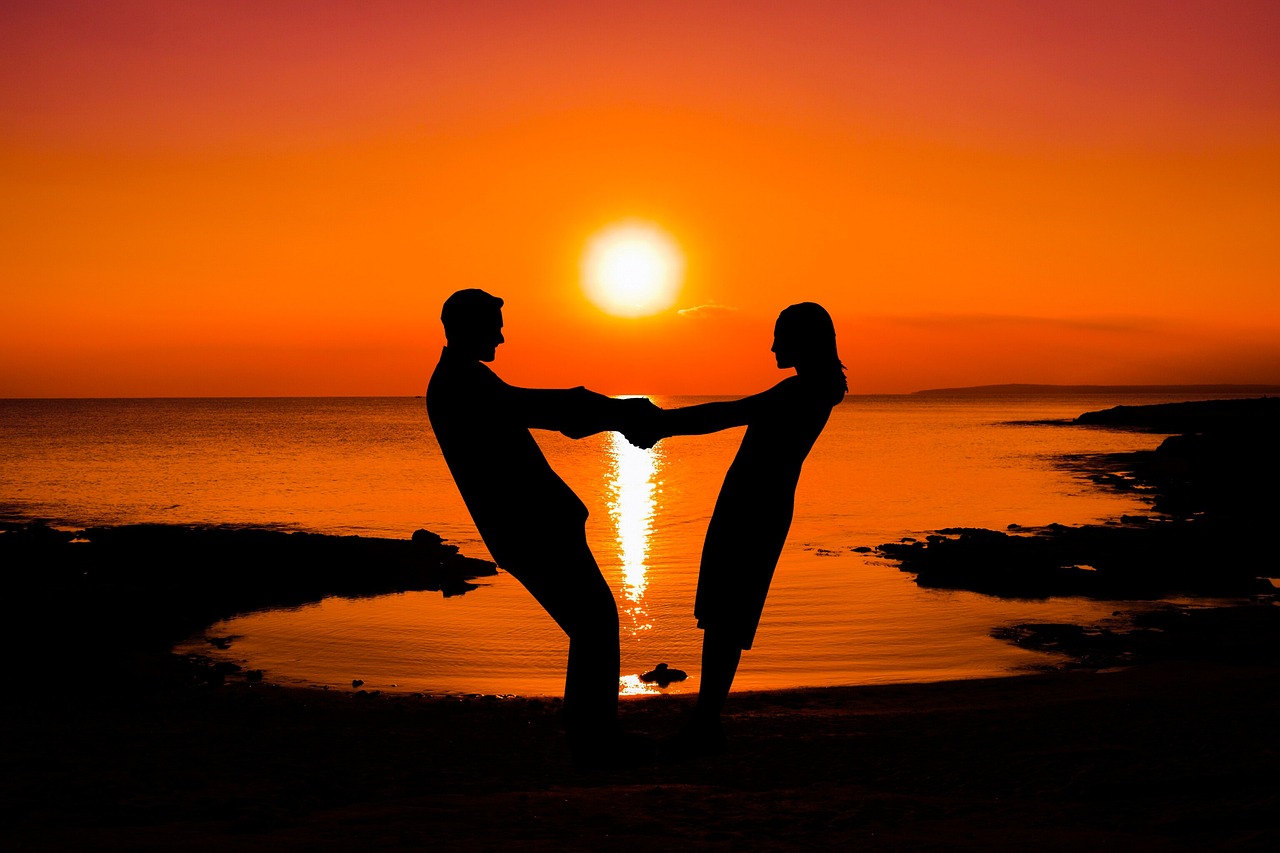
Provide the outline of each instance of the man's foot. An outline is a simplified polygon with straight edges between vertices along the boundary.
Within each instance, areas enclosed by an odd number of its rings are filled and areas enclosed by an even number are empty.
[[[659,760],[664,763],[677,763],[705,756],[720,755],[727,751],[727,738],[719,718],[711,721],[692,719],[678,732],[659,743]]]

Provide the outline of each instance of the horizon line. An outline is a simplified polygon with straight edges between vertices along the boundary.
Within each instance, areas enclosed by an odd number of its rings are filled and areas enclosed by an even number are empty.
[[[1147,393],[1170,392],[1221,393],[1225,392],[1280,393],[1280,383],[1101,384],[1002,383],[967,386],[939,387],[903,392],[848,392],[847,397],[877,397],[1010,392],[1037,393],[1070,391],[1075,392]],[[0,396],[0,401],[41,401],[64,400],[90,401],[149,400],[276,400],[299,399],[424,399],[424,393],[410,394],[299,394],[241,395],[61,396],[31,397]],[[672,394],[660,392],[624,393],[607,395],[614,397],[658,396],[671,397],[735,397],[744,395],[732,392],[689,394]]]

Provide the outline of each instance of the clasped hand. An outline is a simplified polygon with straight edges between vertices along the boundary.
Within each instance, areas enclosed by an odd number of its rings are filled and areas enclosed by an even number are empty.
[[[660,440],[666,436],[661,427],[663,410],[644,397],[621,399],[622,408],[619,429],[628,442],[641,449],[650,449]]]

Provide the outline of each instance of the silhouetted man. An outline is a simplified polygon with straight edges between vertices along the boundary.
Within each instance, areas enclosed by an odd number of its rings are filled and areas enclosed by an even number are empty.
[[[495,561],[524,585],[570,638],[564,701],[565,724],[575,762],[583,766],[635,760],[635,743],[618,732],[619,623],[616,602],[588,546],[585,535],[586,506],[550,466],[528,429],[556,430],[574,438],[628,425],[655,409],[646,399],[615,400],[580,387],[560,390],[520,388],[506,384],[483,363],[493,361],[503,338],[502,300],[477,288],[457,291],[445,301],[441,315],[447,341],[427,388],[426,404],[432,428],[473,521]]]

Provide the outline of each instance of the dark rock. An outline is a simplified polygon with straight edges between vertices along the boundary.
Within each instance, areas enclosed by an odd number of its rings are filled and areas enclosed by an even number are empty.
[[[654,669],[639,676],[641,680],[647,683],[656,683],[662,688],[668,687],[671,683],[684,680],[688,677],[684,671],[670,668],[665,662],[657,665]]]
[[[479,584],[472,583],[464,579],[458,578],[443,580],[440,585],[440,591],[444,598],[449,598],[459,596],[478,588]]]
[[[1117,611],[1111,618],[1090,626],[1036,623],[1020,624],[996,629],[992,635],[1025,648],[1068,655],[1072,660],[1072,666],[1099,668],[1167,660],[1225,660],[1272,664],[1280,657],[1280,609],[1269,603],[1217,607],[1164,606],[1153,610],[1131,612]]]
[[[1185,434],[1226,429],[1236,429],[1269,420],[1273,423],[1280,418],[1280,397],[1265,397],[1255,398],[1197,401],[1133,406],[1117,406],[1105,410],[1083,413],[1072,421],[1077,425],[1121,427],[1174,434]]]

